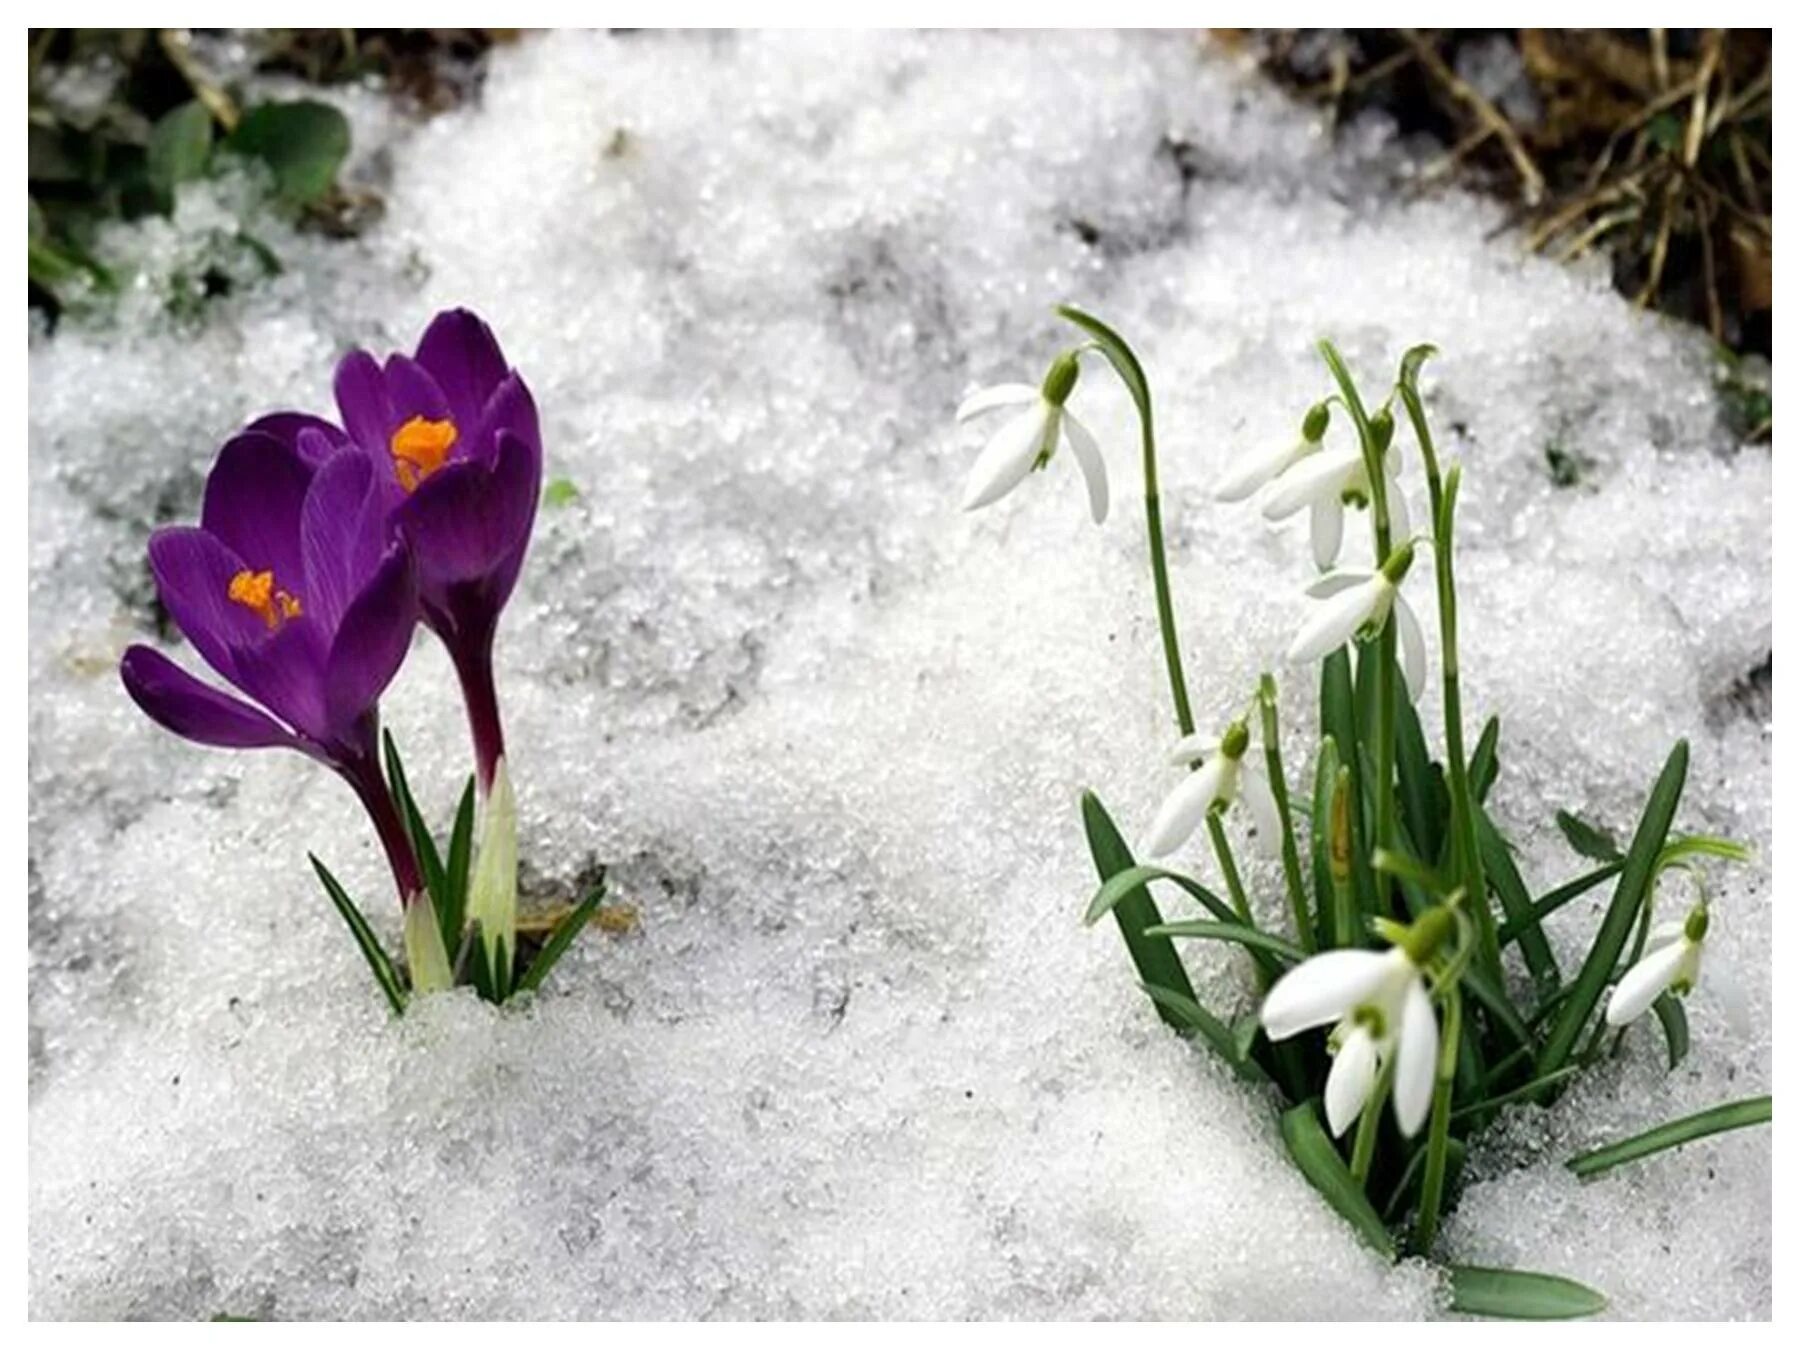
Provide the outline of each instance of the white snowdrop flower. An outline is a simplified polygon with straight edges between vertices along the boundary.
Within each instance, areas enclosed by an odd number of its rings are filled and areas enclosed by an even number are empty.
[[[956,411],[959,423],[1000,408],[1022,407],[989,438],[970,473],[962,504],[965,511],[985,507],[1013,490],[1030,472],[1047,464],[1062,441],[1067,443],[1084,478],[1092,517],[1097,524],[1104,521],[1109,507],[1109,490],[1104,460],[1094,436],[1065,406],[1079,375],[1079,352],[1069,352],[1056,359],[1040,387],[1019,383],[998,385],[975,392]]]
[[[1407,931],[1400,944],[1384,952],[1345,948],[1315,955],[1290,970],[1268,991],[1260,1015],[1268,1039],[1278,1042],[1315,1027],[1335,1024],[1329,1043],[1334,1057],[1324,1096],[1328,1126],[1339,1137],[1360,1116],[1389,1060],[1394,1064],[1393,1105],[1397,1126],[1409,1137],[1417,1133],[1429,1112],[1439,1044],[1437,1019],[1422,974],[1423,967],[1455,928],[1454,915],[1440,906],[1421,916]]]
[[[1308,411],[1302,425],[1300,438],[1291,443],[1243,457],[1215,488],[1215,499],[1225,502],[1242,501],[1304,459],[1321,451],[1323,439],[1329,422],[1329,407],[1320,402]]]
[[[1163,801],[1144,839],[1140,852],[1147,857],[1167,856],[1187,840],[1211,810],[1226,808],[1240,799],[1251,815],[1260,849],[1272,856],[1278,852],[1280,835],[1279,818],[1270,785],[1261,769],[1244,761],[1251,737],[1245,722],[1235,720],[1220,739],[1197,734],[1182,738],[1171,751],[1170,762],[1183,765],[1200,764]]]
[[[1704,943],[1710,923],[1708,906],[1703,902],[1695,906],[1684,919],[1657,924],[1649,935],[1644,956],[1621,978],[1608,1003],[1605,1018],[1609,1025],[1623,1027],[1643,1014],[1666,991],[1684,997],[1697,984],[1701,970]]]
[[[1271,521],[1284,520],[1304,508],[1310,508],[1310,530],[1315,562],[1321,569],[1333,566],[1341,549],[1345,506],[1367,507],[1373,496],[1365,460],[1359,449],[1324,451],[1298,458],[1275,480],[1264,502],[1264,516]],[[1406,538],[1411,532],[1410,517],[1398,476],[1399,451],[1391,445],[1383,455],[1391,538]]]
[[[1416,615],[1399,588],[1413,560],[1414,547],[1409,541],[1396,548],[1379,570],[1341,568],[1322,576],[1307,588],[1306,594],[1321,602],[1290,645],[1288,660],[1304,664],[1321,658],[1358,635],[1371,636],[1379,633],[1392,613],[1398,628],[1399,661],[1410,695],[1416,701],[1424,689],[1426,658],[1422,630]]]

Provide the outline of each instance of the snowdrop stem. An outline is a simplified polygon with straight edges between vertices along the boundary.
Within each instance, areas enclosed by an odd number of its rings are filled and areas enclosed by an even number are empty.
[[[1454,577],[1454,512],[1460,484],[1460,468],[1453,466],[1447,478],[1440,471],[1435,445],[1417,387],[1418,368],[1434,351],[1429,347],[1416,347],[1403,358],[1397,389],[1421,452],[1430,500],[1443,684],[1444,731],[1448,768],[1452,828],[1464,886],[1476,925],[1484,966],[1492,976],[1500,973],[1499,944],[1487,895],[1484,866],[1476,839],[1473,798],[1467,772],[1460,691],[1456,597]]]
[[[1461,1041],[1461,1002],[1459,989],[1453,982],[1443,994],[1444,1016],[1426,1144],[1427,1151],[1421,1185],[1420,1202],[1414,1233],[1414,1246],[1420,1253],[1428,1255],[1436,1237],[1445,1181],[1448,1133],[1457,1054]]]
[[[1362,1109],[1357,1125],[1350,1166],[1352,1175],[1358,1184],[1365,1187],[1370,1172],[1379,1131],[1379,1122],[1392,1086],[1395,1063],[1394,1056],[1390,1055]]]
[[[1084,330],[1093,340],[1090,346],[1105,356],[1132,398],[1139,414],[1143,456],[1143,471],[1148,545],[1163,649],[1179,731],[1183,737],[1193,734],[1194,723],[1182,666],[1168,574],[1161,516],[1153,417],[1149,385],[1141,365],[1125,340],[1097,319],[1071,306],[1060,306],[1059,315]]]
[[[1288,791],[1280,750],[1277,687],[1271,674],[1264,672],[1259,682],[1258,693],[1266,770],[1281,830],[1280,851],[1287,896],[1297,939],[1302,949],[1309,953],[1316,951],[1316,943],[1307,908],[1299,855],[1292,822]]]
[[[1226,883],[1227,889],[1233,908],[1244,926],[1254,928],[1255,923],[1228,838],[1224,829],[1221,812],[1216,809],[1208,812],[1207,825],[1213,849]]]

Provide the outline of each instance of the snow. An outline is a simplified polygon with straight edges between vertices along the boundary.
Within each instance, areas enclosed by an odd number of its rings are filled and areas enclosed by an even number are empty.
[[[350,90],[358,178],[386,195],[386,220],[359,241],[322,240],[254,219],[286,271],[172,323],[163,288],[224,215],[249,211],[241,182],[188,189],[175,225],[127,229],[107,243],[150,277],[113,319],[71,323],[31,341],[31,1310],[36,1317],[1426,1317],[1442,1308],[1437,1274],[1370,1255],[1286,1163],[1269,1100],[1159,1028],[1113,932],[1078,923],[1093,882],[1075,803],[1092,786],[1135,836],[1172,781],[1129,405],[1096,363],[1071,401],[1108,448],[1116,509],[1094,529],[1072,466],[1061,461],[979,516],[955,509],[979,436],[949,416],[976,383],[1037,377],[1071,336],[1049,309],[1074,298],[1133,340],[1155,384],[1175,596],[1201,722],[1239,708],[1303,614],[1304,526],[1277,532],[1208,492],[1233,456],[1289,435],[1327,383],[1311,344],[1329,333],[1376,396],[1407,345],[1437,342],[1425,385],[1443,450],[1466,461],[1461,570],[1465,701],[1504,719],[1496,810],[1539,889],[1581,868],[1548,822],[1561,805],[1627,833],[1673,739],[1694,740],[1680,826],[1749,840],[1760,861],[1717,874],[1708,979],[1690,1002],[1694,1053],[1670,1076],[1652,1028],[1550,1110],[1516,1107],[1470,1162],[1477,1180],[1444,1234],[1449,1257],[1556,1270],[1604,1289],[1619,1317],[1768,1317],[1771,1298],[1769,1132],[1735,1132],[1580,1185],[1560,1165],[1568,1153],[1770,1084],[1770,727],[1748,679],[1770,653],[1770,455],[1724,430],[1703,338],[1630,309],[1599,271],[1524,259],[1491,204],[1391,190],[1403,163],[1378,123],[1332,148],[1318,123],[1182,35],[555,35],[497,52],[480,106],[417,124]],[[461,303],[488,316],[544,409],[548,469],[580,495],[546,511],[499,653],[531,897],[564,898],[601,861],[636,927],[585,936],[536,1002],[499,1013],[459,993],[393,1023],[304,862],[317,849],[398,941],[377,851],[345,790],[294,755],[217,753],[175,742],[128,704],[113,667],[152,622],[141,545],[154,523],[191,516],[216,443],[260,409],[328,406],[330,364],[347,345],[408,346],[433,310]],[[449,665],[423,637],[384,707],[426,804],[446,820],[468,762]],[[1219,952],[1188,952],[1219,1012],[1249,1007],[1248,973]],[[1280,666],[1291,772],[1308,772],[1312,694]],[[1597,921],[1598,897],[1556,923],[1569,960]],[[1553,486],[1544,452],[1554,442],[1587,464],[1576,487]]]

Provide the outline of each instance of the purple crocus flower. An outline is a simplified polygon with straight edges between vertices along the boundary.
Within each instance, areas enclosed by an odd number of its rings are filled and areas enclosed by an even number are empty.
[[[540,490],[542,454],[536,407],[523,381],[508,365],[489,327],[473,313],[460,309],[442,312],[430,323],[413,357],[395,353],[382,362],[360,349],[343,358],[335,376],[335,392],[344,428],[303,414],[279,412],[252,426],[284,441],[304,460],[315,460],[346,444],[359,449],[372,466],[389,528],[408,543],[416,561],[420,612],[448,649],[463,689],[483,798],[490,792],[504,743],[493,674],[492,648],[500,612],[509,598],[529,543]]]
[[[404,905],[422,896],[423,886],[407,834],[383,780],[377,756],[377,702],[405,656],[418,612],[416,572],[405,546],[386,535],[381,487],[367,457],[308,428],[295,437],[248,429],[225,444],[207,480],[200,526],[160,529],[150,538],[149,558],[158,591],[175,624],[209,666],[244,698],[202,682],[155,649],[133,644],[122,657],[121,676],[129,695],[154,721],[179,735],[203,744],[233,748],[281,746],[296,749],[333,768],[355,790],[376,825]]]

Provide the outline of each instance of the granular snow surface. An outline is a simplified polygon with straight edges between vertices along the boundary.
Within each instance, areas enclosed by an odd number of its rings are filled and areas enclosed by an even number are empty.
[[[386,197],[384,221],[352,242],[255,223],[286,271],[172,322],[167,298],[244,204],[241,180],[186,189],[176,220],[124,228],[104,246],[144,275],[111,320],[70,321],[31,340],[31,1310],[38,1317],[1429,1317],[1444,1307],[1437,1273],[1371,1255],[1285,1161],[1271,1099],[1161,1029],[1112,930],[1078,922],[1094,881],[1075,806],[1091,786],[1135,837],[1173,780],[1129,403],[1094,361],[1071,402],[1102,438],[1116,484],[1113,518],[1096,529],[1065,456],[986,513],[956,509],[981,434],[950,419],[975,384],[1036,378],[1071,337],[1050,306],[1075,299],[1135,342],[1156,387],[1174,590],[1201,722],[1228,718],[1266,666],[1282,677],[1291,771],[1310,774],[1313,694],[1279,664],[1311,569],[1304,537],[1209,495],[1232,458],[1287,436],[1327,384],[1312,343],[1331,334],[1377,399],[1407,345],[1437,343],[1425,387],[1443,450],[1466,463],[1461,565],[1465,696],[1474,720],[1501,712],[1503,774],[1491,803],[1539,890],[1584,868],[1548,821],[1561,805],[1627,834],[1672,741],[1691,736],[1694,760],[1677,825],[1750,841],[1760,861],[1717,874],[1707,979],[1689,1002],[1695,1048],[1672,1075],[1652,1026],[1551,1109],[1513,1107],[1477,1151],[1444,1256],[1563,1272],[1606,1291],[1617,1317],[1767,1317],[1771,1304],[1769,1132],[1737,1131],[1580,1185],[1561,1165],[1569,1153],[1770,1085],[1770,455],[1724,429],[1704,338],[1631,309],[1601,272],[1524,258],[1491,204],[1397,188],[1408,162],[1377,123],[1338,141],[1223,55],[1178,35],[556,35],[498,52],[476,105],[420,123],[361,90],[338,95],[357,128],[351,176]],[[636,927],[585,936],[536,1001],[500,1013],[460,993],[392,1021],[304,860],[319,851],[399,943],[378,851],[346,790],[297,755],[214,752],[175,741],[129,705],[114,669],[127,641],[158,640],[141,547],[154,524],[193,517],[212,451],[243,419],[276,405],[328,411],[331,364],[349,345],[409,346],[434,310],[460,303],[490,319],[543,409],[548,471],[579,494],[546,510],[499,652],[531,898],[566,900],[600,862]],[[383,707],[429,809],[447,820],[468,761],[449,665],[424,636]],[[1197,982],[1221,1014],[1251,1007],[1249,971],[1222,951],[1187,949]],[[1578,960],[1606,891],[1554,921],[1565,962]],[[1576,485],[1553,482],[1547,447],[1578,457]],[[1256,867],[1250,879],[1274,923],[1277,878]]]

